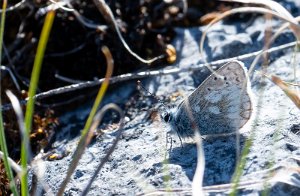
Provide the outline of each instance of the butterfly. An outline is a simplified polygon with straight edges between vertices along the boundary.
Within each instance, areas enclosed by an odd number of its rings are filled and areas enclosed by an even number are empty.
[[[192,126],[197,126],[201,135],[226,134],[235,132],[241,128],[247,123],[251,116],[253,111],[252,92],[251,93],[250,81],[247,72],[247,70],[243,63],[239,61],[232,61],[222,66],[205,79],[195,90],[178,105],[178,107],[162,113],[161,117],[166,123],[170,124],[172,130],[177,132],[180,137],[193,137],[195,128]]]

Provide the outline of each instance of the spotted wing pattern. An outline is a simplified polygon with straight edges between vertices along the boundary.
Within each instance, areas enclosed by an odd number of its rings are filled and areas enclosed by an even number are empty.
[[[175,129],[180,136],[193,136],[194,131],[192,128],[191,121],[188,116],[186,105],[189,105],[194,121],[199,128],[201,135],[216,134],[225,134],[234,132],[241,128],[250,119],[253,108],[251,98],[251,94],[250,83],[246,68],[244,66],[240,61],[234,61],[221,66],[216,72],[212,74],[196,89],[188,97],[188,98],[179,105],[178,109],[173,116],[171,123],[172,128]],[[185,104],[187,100],[189,104]]]

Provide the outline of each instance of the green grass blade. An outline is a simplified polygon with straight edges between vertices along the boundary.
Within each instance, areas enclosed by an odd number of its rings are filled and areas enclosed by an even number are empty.
[[[107,69],[105,77],[105,79],[102,84],[99,90],[88,118],[85,125],[83,130],[82,131],[80,140],[78,146],[75,151],[73,157],[72,161],[68,169],[67,174],[65,178],[61,184],[59,190],[57,194],[59,196],[63,195],[65,188],[73,173],[84,151],[87,144],[86,145],[86,140],[88,136],[88,133],[93,121],[94,117],[101,102],[104,96],[109,85],[109,82],[113,72],[113,66],[114,68],[113,60],[112,56],[109,50],[105,45],[103,48],[102,46],[102,51],[104,54],[106,58],[107,64]]]
[[[37,85],[38,85],[39,77],[45,51],[49,36],[51,30],[55,15],[55,11],[49,11],[46,16],[45,20],[38,45],[33,67],[30,83],[28,97],[28,102],[26,107],[25,122],[25,132],[23,138],[21,150],[21,162],[22,168],[24,171],[22,176],[21,177],[21,192],[23,196],[29,195],[28,194],[27,170],[28,153],[27,150],[28,150],[29,142],[29,135],[31,130],[33,113],[34,109],[34,104],[35,100],[33,98],[36,93]]]
[[[2,110],[0,113],[0,144],[1,150],[3,153],[4,154],[3,159],[4,164],[7,175],[10,182],[10,188],[12,192],[15,196],[18,195],[18,192],[14,182],[14,178],[11,167],[10,166],[8,162],[8,154],[6,142],[4,128],[3,123]],[[3,11],[1,15],[0,34],[0,59],[2,59],[2,48],[3,42],[4,28],[6,12],[4,11]],[[7,0],[3,0],[3,4],[2,9],[3,10],[6,10],[7,6]],[[0,99],[0,105],[2,105],[1,100],[1,96]],[[1,86],[0,88],[0,93],[1,91]],[[1,79],[1,74],[0,77]]]
[[[94,117],[101,102],[104,96],[109,84],[109,80],[112,75],[113,69],[113,65],[109,62],[107,62],[108,66],[107,71],[104,82],[103,83],[101,86],[91,111],[89,115],[88,119],[82,132],[81,137],[83,137],[87,134],[92,123]],[[107,61],[112,61],[112,57],[107,47],[102,47],[102,50],[105,55],[107,59]],[[108,54],[108,58],[107,56]]]
[[[232,192],[231,191],[230,196],[233,196],[238,195],[237,192],[239,182],[243,172],[244,168],[246,164],[247,155],[249,154],[253,139],[251,138],[246,141],[246,142],[242,152],[241,159],[238,166],[237,165],[236,169],[232,182],[233,183]]]
[[[250,151],[250,149],[253,143],[253,141],[256,135],[255,134],[256,129],[255,126],[259,120],[259,115],[261,112],[261,106],[263,102],[262,98],[264,93],[264,89],[262,89],[259,93],[259,98],[257,104],[257,111],[255,112],[255,116],[253,120],[253,125],[251,129],[251,132],[249,137],[246,141],[244,145],[244,147],[242,151],[240,161],[239,161],[237,166],[236,166],[234,174],[232,178],[232,190],[229,195],[232,196],[238,195],[238,186],[243,173],[244,169],[246,165],[247,157]]]
[[[4,154],[3,159],[4,164],[7,175],[10,182],[10,188],[12,192],[14,195],[18,195],[18,192],[14,182],[14,178],[11,167],[10,166],[8,162],[8,154],[6,142],[5,135],[4,131],[3,122],[2,112],[0,112],[0,142],[1,150],[3,153]]]

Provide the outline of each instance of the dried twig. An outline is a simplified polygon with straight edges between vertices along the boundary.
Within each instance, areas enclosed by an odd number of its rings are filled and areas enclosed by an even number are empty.
[[[26,0],[23,0],[19,2],[12,6],[11,6],[5,10],[6,12],[13,11],[19,8],[23,5],[25,4]],[[4,12],[2,11],[4,10],[0,9],[0,13]]]
[[[0,66],[0,69],[3,70],[7,71],[9,74],[15,86],[18,91],[21,91],[21,89],[18,83],[16,78],[9,67],[4,66]]]
[[[8,156],[8,161],[12,169],[19,175],[21,175],[22,169],[19,165],[10,158]],[[4,156],[2,151],[0,151],[0,158],[3,159],[3,155]]]
[[[120,31],[114,16],[111,10],[104,0],[93,0],[96,6],[102,14],[106,21],[113,27],[117,34],[119,38],[123,45],[130,54],[140,61],[147,64],[150,64],[157,60],[161,59],[165,57],[165,55],[161,55],[152,59],[148,60],[146,60],[140,57],[139,55],[132,51],[124,39]]]
[[[102,32],[105,32],[108,27],[107,25],[103,25],[95,24],[94,21],[90,21],[90,20],[84,17],[83,17],[75,8],[73,12],[72,12],[79,22],[83,25],[88,28],[95,29],[96,29]],[[68,5],[69,7],[73,8],[73,7],[69,2]]]
[[[241,60],[239,61],[255,57],[263,51],[259,51],[250,53],[226,59],[219,60],[208,63],[204,63],[193,66],[186,68],[167,68],[151,71],[146,71],[135,73],[130,73],[117,76],[110,78],[110,83],[112,84],[125,81],[132,80],[140,79],[153,76],[158,76],[170,74],[174,74],[182,72],[191,72],[203,69],[203,67],[212,66],[218,66],[231,61],[236,60]],[[38,94],[33,98],[39,100],[56,95],[64,93],[70,92],[81,89],[93,87],[103,83],[104,78],[94,81],[88,81],[76,84],[74,84],[54,89],[44,92]],[[270,53],[290,48],[294,47],[298,42],[292,42],[274,47],[266,51],[266,53]],[[2,106],[3,111],[11,109],[11,104],[7,104]],[[21,104],[26,104],[27,100],[28,99],[21,101]]]

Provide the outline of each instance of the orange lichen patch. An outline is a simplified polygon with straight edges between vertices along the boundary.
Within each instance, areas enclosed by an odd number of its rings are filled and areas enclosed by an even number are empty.
[[[169,99],[171,100],[169,101],[176,101],[178,97],[182,97],[184,95],[180,92],[178,91],[170,95]]]
[[[176,54],[176,50],[174,46],[170,44],[167,44],[166,47],[165,51],[167,56],[167,59],[166,57],[167,62],[171,64],[175,62],[177,58]]]
[[[31,134],[30,135],[30,139],[33,152],[37,152],[46,147],[49,143],[54,133],[54,129],[59,123],[58,124],[58,119],[54,117],[53,118],[54,114],[53,110],[47,110],[43,116],[38,115],[34,115],[33,120],[33,129]]]
[[[49,157],[48,155],[46,159],[49,161],[60,160],[67,156],[69,153],[52,153],[54,154],[50,154]]]
[[[51,161],[55,160],[59,160],[63,158],[62,157],[60,154],[55,153],[50,155],[47,157],[47,160]]]
[[[30,141],[33,153],[35,154],[48,145],[55,131],[55,128],[58,124],[58,118],[54,117],[54,113],[52,110],[48,110],[43,114],[35,114],[33,118],[33,122],[32,129],[30,136]],[[10,157],[14,160],[18,161],[20,157],[20,152],[21,136],[20,129],[17,122],[15,113],[12,109],[3,113],[5,133],[7,141],[8,149]]]
[[[51,110],[46,110],[45,114],[35,114],[33,118],[33,125],[32,132],[30,135],[30,139],[31,147],[33,154],[35,154],[48,145],[51,139],[54,134],[55,128],[58,124],[58,119],[54,116],[54,112]],[[6,137],[8,150],[10,158],[11,158],[17,162],[19,161],[20,157],[21,140],[21,136],[20,129],[18,125],[15,113],[12,109],[3,113],[5,133]],[[10,193],[9,184],[3,164],[0,161],[0,195],[9,195]]]

